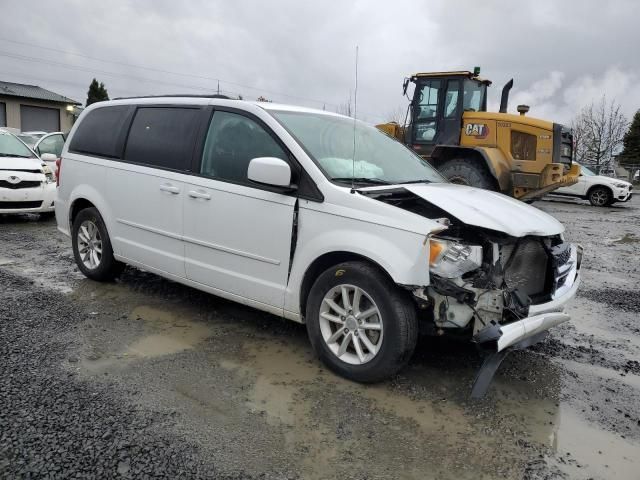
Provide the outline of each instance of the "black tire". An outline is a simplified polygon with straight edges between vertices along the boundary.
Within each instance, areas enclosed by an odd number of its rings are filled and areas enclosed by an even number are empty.
[[[592,206],[602,207],[609,206],[613,203],[613,199],[612,192],[608,188],[601,186],[596,186],[591,189],[588,194],[588,199]]]
[[[499,191],[496,181],[484,164],[481,164],[479,160],[474,158],[466,159],[457,158],[449,160],[437,167],[441,174],[451,182],[494,191]]]
[[[43,213],[39,213],[39,218],[42,220],[49,220],[55,218],[55,212],[41,212]]]
[[[395,374],[409,361],[417,343],[418,328],[415,307],[407,292],[403,291],[377,268],[365,262],[353,261],[339,264],[328,269],[319,276],[311,288],[306,307],[306,321],[308,334],[312,345],[319,358],[332,370],[340,375],[356,382],[369,383],[381,381]],[[345,362],[330,350],[323,336],[320,325],[320,309],[326,294],[334,287],[345,284],[354,286],[363,290],[376,304],[380,313],[383,333],[377,353],[374,357],[365,363],[356,365]]]
[[[117,277],[124,269],[124,264],[118,261],[114,258],[109,236],[103,220],[101,216],[96,208],[91,207],[84,209],[79,212],[74,220],[71,233],[72,239],[72,247],[75,260],[78,267],[83,274],[89,278],[98,281],[110,281]],[[97,228],[102,245],[102,252],[100,260],[96,267],[90,268],[85,264],[81,257],[79,250],[79,231],[81,227],[87,221],[92,222]]]

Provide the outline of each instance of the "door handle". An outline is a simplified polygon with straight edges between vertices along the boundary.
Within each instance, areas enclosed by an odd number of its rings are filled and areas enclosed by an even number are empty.
[[[159,186],[160,190],[168,193],[175,194],[179,194],[181,190],[177,187],[173,186],[169,184],[164,184]]]
[[[192,190],[188,192],[188,195],[192,198],[199,198],[205,200],[209,200],[211,199],[211,195],[206,193]]]

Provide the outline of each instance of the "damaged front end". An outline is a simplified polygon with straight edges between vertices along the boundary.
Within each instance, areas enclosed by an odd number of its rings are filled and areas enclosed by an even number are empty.
[[[561,233],[546,234],[522,232],[521,236],[467,224],[454,217],[438,206],[406,190],[401,188],[394,191],[388,190],[375,198],[436,220],[447,228],[437,234],[428,236],[430,256],[429,260],[430,284],[424,287],[410,287],[420,306],[423,317],[434,334],[463,336],[475,342],[486,355],[485,361],[476,378],[472,393],[474,397],[483,396],[501,362],[509,351],[527,347],[543,339],[549,328],[569,320],[569,316],[563,313],[564,304],[574,296],[579,284],[579,273],[582,256],[582,247],[564,242]]]
[[[476,379],[472,393],[475,398],[484,395],[496,370],[508,351],[529,346],[543,339],[550,328],[568,320],[569,316],[562,312],[564,304],[574,296],[579,284],[579,272],[582,255],[581,247],[563,242],[561,236],[512,238],[492,238],[484,234],[482,249],[482,264],[475,269],[457,277],[442,277],[435,273],[432,266],[431,285],[416,293],[420,298],[428,297],[433,304],[433,321],[441,335],[451,328],[468,330],[474,340],[488,356]],[[439,242],[440,238],[431,238],[431,242]],[[442,262],[452,262],[445,256]]]

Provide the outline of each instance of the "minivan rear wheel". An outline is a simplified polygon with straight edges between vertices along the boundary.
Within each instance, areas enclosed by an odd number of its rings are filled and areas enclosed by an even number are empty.
[[[312,346],[319,357],[330,369],[347,378],[358,382],[369,383],[383,380],[399,371],[410,359],[417,341],[417,324],[415,307],[407,293],[402,291],[376,267],[364,262],[355,261],[342,263],[328,269],[320,275],[311,288],[306,309],[307,330]]]
[[[74,220],[72,228],[72,245],[75,261],[82,273],[89,278],[99,281],[107,281],[112,280],[122,272],[124,264],[115,260],[109,236],[102,218],[97,209],[92,207],[81,210]]]

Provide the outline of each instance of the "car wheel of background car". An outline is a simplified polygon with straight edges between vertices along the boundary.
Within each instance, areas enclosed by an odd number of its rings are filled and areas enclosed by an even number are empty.
[[[588,198],[590,202],[593,206],[598,206],[602,207],[604,206],[608,206],[612,203],[612,194],[608,188],[600,186],[598,186],[591,189],[589,193]]]
[[[327,270],[320,275],[311,289],[307,303],[306,318],[308,334],[313,347],[320,358],[330,369],[351,380],[368,383],[383,380],[401,369],[411,357],[417,341],[417,324],[415,306],[406,293],[402,291],[377,268],[364,262],[355,261],[342,263]]]
[[[94,280],[101,281],[111,280],[120,274],[125,265],[115,260],[107,231],[102,218],[97,210],[93,207],[84,209],[78,213],[73,223],[72,232],[72,248],[77,265],[84,275]]]
[[[476,187],[494,191],[498,191],[495,180],[485,166],[473,159],[452,159],[441,165],[438,169],[442,175],[452,183]]]

